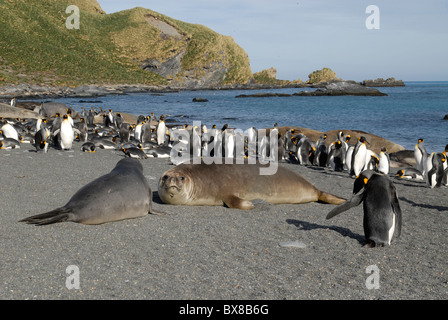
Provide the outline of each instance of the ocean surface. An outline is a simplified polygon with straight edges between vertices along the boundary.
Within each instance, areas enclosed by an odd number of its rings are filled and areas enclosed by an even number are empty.
[[[179,124],[193,124],[193,121],[199,121],[209,127],[214,124],[220,129],[226,122],[231,127],[244,130],[252,126],[259,128],[270,128],[276,123],[280,126],[298,126],[323,131],[351,129],[360,130],[383,137],[412,150],[419,138],[423,138],[428,152],[442,152],[448,143],[448,121],[442,119],[448,112],[448,81],[440,82],[405,82],[406,87],[377,88],[389,96],[371,97],[345,96],[317,97],[302,97],[298,96],[258,98],[235,98],[241,94],[254,94],[259,92],[294,93],[303,90],[315,90],[310,88],[302,89],[295,88],[287,89],[183,91],[163,94],[139,93],[124,95],[114,95],[91,98],[64,98],[53,100],[64,103],[78,111],[94,108],[111,109],[115,112],[131,113],[137,115],[149,115],[152,111],[156,116],[165,115],[169,122]],[[196,97],[206,98],[209,102],[191,102]]]

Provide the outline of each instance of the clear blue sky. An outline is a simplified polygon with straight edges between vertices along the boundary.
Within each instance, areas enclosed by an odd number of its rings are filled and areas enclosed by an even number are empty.
[[[97,0],[107,14],[135,7],[144,7],[182,21],[204,25],[221,34],[231,36],[249,55],[252,73],[272,67],[277,68],[277,79],[295,80],[299,78],[306,82],[309,73],[327,66],[335,71],[338,77],[347,80],[358,80],[394,77],[405,81],[424,80],[448,80],[448,0],[338,0],[162,0]],[[370,5],[376,5],[379,10],[379,29],[367,29],[366,21],[372,13],[366,13],[366,8]]]

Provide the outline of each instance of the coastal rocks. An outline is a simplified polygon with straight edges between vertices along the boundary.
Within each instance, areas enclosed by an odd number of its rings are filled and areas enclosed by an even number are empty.
[[[182,52],[167,60],[162,62],[154,58],[150,58],[145,60],[141,62],[141,68],[145,70],[153,72],[162,76],[166,78],[173,78],[182,71],[181,60],[185,53],[183,50]]]
[[[444,120],[448,120],[448,114],[446,114],[443,119]]]
[[[256,98],[275,97],[288,97],[292,96],[291,94],[281,93],[272,93],[260,92],[262,93],[257,93],[249,95],[242,94],[235,97],[238,98],[247,98],[251,97]]]
[[[342,131],[344,134],[344,136],[350,135],[351,139],[350,138],[350,143],[354,144],[358,141],[359,137],[364,136],[368,142],[368,148],[378,154],[380,153],[382,147],[386,147],[389,154],[405,150],[406,149],[402,146],[384,138],[373,134],[358,130],[349,130],[346,129],[342,130],[333,130],[325,132],[327,135],[327,141],[335,141],[339,132]]]
[[[30,118],[37,119],[41,117],[38,112],[33,111],[22,108],[13,107],[9,105],[4,103],[0,103],[0,117],[7,118]]]
[[[113,94],[119,95],[121,94],[136,93],[149,92],[161,90],[166,91],[170,91],[169,87],[162,88],[157,86],[139,85],[141,84],[131,85],[83,85],[76,87],[60,86],[62,87],[52,86],[27,84],[23,83],[16,85],[8,85],[0,88],[0,98],[5,99],[17,98],[30,99],[55,98],[68,97],[78,97],[82,98],[87,97],[95,97]]]
[[[330,83],[321,88],[319,88],[314,91],[302,91],[298,93],[294,93],[293,95],[300,96],[342,96],[346,95],[355,96],[387,96],[387,94],[383,93],[378,90],[374,88],[370,88],[353,81],[339,81]]]
[[[204,98],[198,97],[196,97],[192,99],[192,102],[208,102],[208,100]]]
[[[361,83],[365,86],[370,87],[390,87],[405,86],[404,82],[401,80],[397,80],[393,77],[390,77],[385,80],[382,78],[378,78],[374,80],[365,80]]]

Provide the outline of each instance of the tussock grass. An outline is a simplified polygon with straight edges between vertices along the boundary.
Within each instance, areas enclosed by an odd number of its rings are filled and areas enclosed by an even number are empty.
[[[183,71],[192,70],[199,78],[212,63],[221,62],[228,70],[225,80],[226,84],[247,82],[252,76],[247,55],[230,37],[221,35],[204,26],[187,23],[170,18],[148,9],[136,8],[111,14],[105,14],[96,0],[30,0],[26,1],[8,0],[0,0],[0,79],[0,84],[11,83],[25,83],[74,86],[82,84],[102,84],[136,83],[154,85],[165,85],[168,81],[160,75],[141,69],[140,63],[148,58],[163,61],[177,54],[184,54],[181,62]],[[147,16],[152,16],[165,22],[179,31],[180,38],[166,36],[157,28],[148,23]],[[80,29],[67,29],[65,23],[70,14],[65,13],[67,5],[76,4],[80,9]]]

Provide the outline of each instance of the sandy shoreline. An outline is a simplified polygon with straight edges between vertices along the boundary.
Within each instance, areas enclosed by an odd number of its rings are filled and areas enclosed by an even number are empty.
[[[0,150],[1,172],[0,240],[1,252],[0,299],[219,299],[279,300],[312,299],[348,299],[353,300],[376,299],[444,299],[448,298],[447,251],[445,247],[448,230],[448,204],[446,187],[431,189],[421,182],[394,180],[403,213],[402,236],[386,248],[363,248],[362,208],[358,207],[329,220],[324,217],[335,206],[316,203],[293,205],[258,204],[253,211],[243,211],[220,207],[192,207],[163,205],[157,198],[157,182],[161,174],[172,166],[167,159],[140,159],[154,195],[154,209],[168,213],[163,216],[150,215],[146,217],[94,226],[66,223],[38,227],[17,222],[22,218],[64,205],[75,191],[97,177],[110,171],[123,156],[119,151],[99,150],[93,154],[80,152],[80,143],[75,142],[73,151],[49,150],[48,154],[36,154],[32,146],[23,143],[21,149]],[[285,163],[280,163],[303,175],[319,188],[349,198],[354,180],[346,173]],[[79,267],[80,288],[68,290],[66,268],[72,265]],[[367,289],[368,266],[378,266],[379,289]],[[300,241],[306,248],[281,247],[280,242]]]

